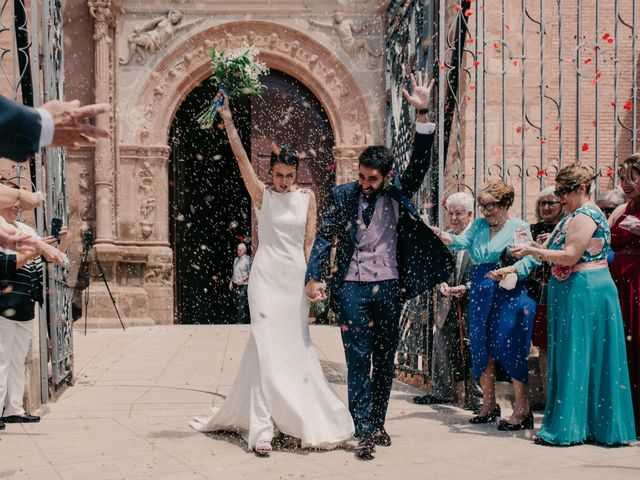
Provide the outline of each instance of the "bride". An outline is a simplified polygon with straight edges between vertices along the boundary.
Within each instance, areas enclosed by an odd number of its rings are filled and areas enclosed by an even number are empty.
[[[294,438],[301,447],[332,448],[351,438],[355,430],[349,410],[329,385],[324,375],[310,339],[308,324],[309,301],[305,293],[304,281],[306,265],[316,232],[316,200],[313,192],[298,188],[295,182],[299,161],[294,151],[284,146],[270,156],[270,169],[274,189],[267,188],[258,178],[248,158],[234,124],[226,95],[221,113],[229,141],[257,215],[260,244],[249,277],[248,294],[251,317],[251,333],[237,374],[230,392],[223,404],[210,418],[195,418],[189,425],[201,432],[234,431],[243,435],[250,449],[260,456],[269,456],[275,431]]]

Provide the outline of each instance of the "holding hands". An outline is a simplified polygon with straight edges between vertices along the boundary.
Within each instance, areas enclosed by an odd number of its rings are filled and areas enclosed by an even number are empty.
[[[306,289],[307,295],[310,301],[314,302],[321,301],[326,299],[326,283],[316,280],[312,279],[307,282]]]

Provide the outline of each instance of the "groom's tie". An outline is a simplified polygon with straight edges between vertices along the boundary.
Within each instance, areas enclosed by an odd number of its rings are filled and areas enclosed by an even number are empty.
[[[377,200],[377,196],[372,198],[364,199],[365,205],[362,211],[362,219],[366,227],[368,227],[372,219],[375,209],[376,202]]]

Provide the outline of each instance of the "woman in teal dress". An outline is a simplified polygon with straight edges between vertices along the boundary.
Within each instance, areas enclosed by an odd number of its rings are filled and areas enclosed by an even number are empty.
[[[539,262],[528,256],[505,268],[500,260],[507,249],[515,244],[531,240],[529,225],[521,219],[510,217],[508,211],[514,200],[514,189],[498,179],[481,186],[477,196],[479,208],[484,217],[473,222],[465,232],[459,235],[451,235],[434,227],[436,234],[453,249],[468,251],[473,266],[468,313],[473,375],[475,379],[479,379],[483,392],[483,406],[481,412],[469,421],[474,424],[491,422],[501,415],[495,396],[496,376],[512,380],[516,400],[512,416],[497,426],[501,430],[533,429],[533,417],[530,411],[528,399],[528,358],[536,303],[528,294],[524,280]],[[508,276],[499,286],[498,280]]]
[[[590,189],[594,176],[586,167],[575,164],[561,168],[556,177],[556,196],[560,198],[567,216],[561,220],[547,242],[546,248],[529,245],[516,248],[512,252],[517,256],[529,255],[552,264],[552,277],[548,286],[548,338],[549,360],[548,395],[542,427],[535,439],[536,443],[544,445],[570,445],[593,442],[610,446],[626,444],[635,440],[634,424],[622,318],[616,287],[611,277],[606,260],[611,236],[606,217],[590,200]]]

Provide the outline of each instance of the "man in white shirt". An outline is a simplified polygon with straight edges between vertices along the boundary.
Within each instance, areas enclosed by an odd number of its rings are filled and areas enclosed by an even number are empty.
[[[230,289],[234,294],[237,310],[237,320],[238,324],[250,324],[250,319],[248,301],[248,293],[247,295],[249,275],[252,263],[252,259],[247,252],[247,247],[244,243],[240,243],[237,247],[237,256],[234,261],[232,277],[229,286]]]

